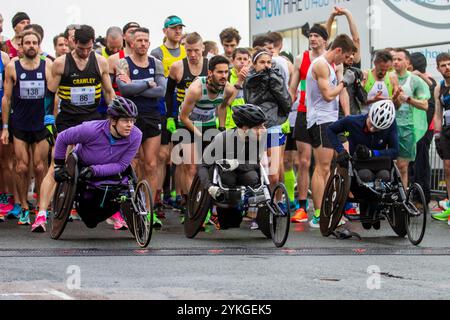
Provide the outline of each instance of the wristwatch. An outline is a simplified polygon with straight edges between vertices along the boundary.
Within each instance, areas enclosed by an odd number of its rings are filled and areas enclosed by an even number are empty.
[[[8,129],[9,128],[8,124],[3,124],[3,129]]]
[[[412,99],[409,95],[406,100],[407,103],[410,104]]]
[[[240,84],[239,86],[236,82],[236,84],[234,84],[234,87],[238,90],[242,90],[243,88]]]

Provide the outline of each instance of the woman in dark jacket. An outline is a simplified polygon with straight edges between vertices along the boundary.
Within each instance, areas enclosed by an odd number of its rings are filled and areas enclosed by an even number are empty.
[[[267,145],[267,154],[270,160],[269,175],[270,182],[273,186],[279,182],[280,171],[283,160],[283,147],[286,142],[286,136],[282,134],[281,125],[286,122],[291,108],[292,102],[286,85],[280,71],[275,67],[272,66],[272,54],[264,49],[257,49],[254,54],[252,59],[253,65],[244,83],[244,100],[248,103],[260,106],[265,113],[267,118],[266,126],[268,134]]]

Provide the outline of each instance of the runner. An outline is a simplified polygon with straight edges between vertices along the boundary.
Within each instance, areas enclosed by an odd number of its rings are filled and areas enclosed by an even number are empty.
[[[180,112],[174,110],[179,110],[182,104],[185,99],[186,93],[191,84],[199,77],[204,77],[208,76],[208,58],[203,58],[202,54],[204,49],[203,45],[203,41],[201,37],[197,32],[188,34],[186,41],[186,46],[187,58],[176,62],[171,66],[168,81],[166,94],[167,112],[167,129],[172,135],[176,130],[176,126],[174,118],[170,116]],[[195,173],[195,164],[188,163],[177,166],[175,173],[175,183],[177,195],[175,199],[177,206],[183,206],[182,195],[187,195],[189,191],[186,181],[189,181],[192,169]],[[187,143],[183,149],[183,152],[190,152],[191,146]],[[178,123],[179,126],[183,127],[183,123]]]
[[[297,106],[297,114],[293,134],[295,141],[296,139],[297,156],[299,164],[297,174],[297,185],[299,201],[299,208],[291,219],[293,223],[308,222],[307,207],[308,190],[310,185],[310,171],[312,151],[311,141],[307,132],[306,117],[307,110],[306,99],[306,79],[307,73],[312,61],[324,54],[328,38],[328,32],[320,25],[314,25],[309,32],[309,44],[310,50],[306,51],[302,54],[296,57],[293,74],[291,78],[290,91],[291,96],[294,102],[294,106]]]
[[[208,60],[215,56],[219,54],[219,49],[217,43],[213,41],[205,41],[204,43],[205,49],[203,53],[203,57],[206,57]]]
[[[0,142],[0,211],[0,222],[4,221],[5,216],[15,207],[10,203],[14,203],[13,197],[14,187],[13,183],[12,172],[9,166],[11,163],[12,157],[10,156],[13,152],[11,145],[4,145]],[[9,64],[10,60],[7,53],[0,51],[0,99],[2,99],[4,94],[4,90],[5,68]],[[19,210],[18,214],[21,212]]]
[[[315,169],[312,178],[312,195],[315,211],[314,217],[310,222],[311,228],[319,228],[319,221],[322,198],[327,180],[329,176],[331,163],[334,155],[334,149],[327,137],[326,130],[329,125],[338,120],[339,106],[338,97],[346,93],[345,87],[355,82],[355,75],[351,70],[347,70],[346,74],[342,77],[342,68],[336,71],[333,66],[341,64],[353,54],[357,50],[351,39],[346,35],[339,35],[333,42],[329,50],[322,56],[313,61],[308,71],[306,81],[307,123],[308,135],[312,145],[315,164]]]
[[[435,102],[435,114],[434,118],[435,130],[435,140],[436,148],[440,157],[444,160],[444,166],[448,200],[450,193],[450,113],[450,53],[442,53],[437,56],[436,61],[438,70],[444,78],[437,85],[434,92]],[[447,209],[442,212],[431,215],[434,219],[442,221],[447,221],[450,226],[450,211],[447,199]]]
[[[41,44],[44,38],[44,32],[43,27],[37,24],[29,24],[24,27],[24,32],[30,30],[35,32],[39,35]],[[46,52],[44,52],[42,48],[40,48],[40,52],[38,54],[40,55],[41,59],[48,59],[53,62],[55,59],[54,57],[50,55]]]
[[[12,26],[14,30],[15,34],[13,38],[11,40],[7,40],[6,43],[7,52],[9,55],[10,59],[14,58],[19,56],[20,41],[20,37],[18,37],[23,31],[26,25],[30,24],[30,19],[28,15],[26,13],[22,12],[17,12],[12,19]]]
[[[39,35],[33,31],[24,31],[21,44],[24,52],[24,57],[8,65],[5,74],[5,89],[2,110],[3,131],[1,139],[3,144],[9,144],[9,133],[8,129],[9,115],[12,106],[11,120],[14,139],[14,151],[16,158],[17,185],[19,197],[18,201],[22,207],[18,225],[31,225],[29,214],[30,209],[27,199],[29,184],[28,176],[30,161],[30,157],[33,161],[33,168],[36,184],[36,189],[39,190],[42,181],[47,171],[49,146],[46,140],[47,132],[44,124],[46,93],[48,83],[51,76],[51,63],[41,59],[39,55],[41,41]],[[31,146],[32,156],[28,153]]]
[[[226,108],[237,95],[237,90],[227,82],[229,72],[228,63],[228,59],[221,55],[213,57],[209,62],[208,77],[198,77],[191,85],[180,108],[180,128],[172,141],[178,141],[187,146],[183,146],[183,163],[190,163],[190,172],[185,183],[185,190],[190,190],[193,179],[196,173],[196,164],[201,163],[201,156],[204,150],[213,138],[217,132],[216,117],[216,110],[219,117],[219,130],[225,130]]]
[[[105,93],[105,98],[108,103],[115,97],[108,72],[108,66],[105,58],[92,51],[95,38],[95,32],[92,27],[85,25],[81,25],[75,31],[74,39],[75,43],[75,49],[71,52],[56,59],[52,68],[52,77],[51,82],[48,86],[51,92],[56,92],[58,89],[58,96],[60,100],[60,112],[57,117],[56,122],[56,126],[59,133],[67,129],[78,125],[86,121],[96,120],[100,119],[97,109],[102,89]],[[53,161],[42,183],[39,201],[40,205],[40,210],[35,222],[32,227],[32,231],[37,232],[45,232],[47,210],[54,192],[56,184],[54,177],[54,164]]]
[[[53,41],[55,53],[56,58],[61,56],[69,52],[70,52],[68,44],[68,40],[65,38],[63,33],[62,33],[60,34],[59,34],[53,38]]]
[[[230,27],[223,30],[220,34],[220,39],[222,46],[224,50],[224,56],[229,60],[231,65],[233,51],[238,47],[241,40],[241,35],[240,37],[239,31],[234,28]]]
[[[6,36],[2,35],[3,31],[3,24],[4,20],[2,15],[0,12],[0,47],[3,51],[3,46],[4,44],[7,40]]]
[[[69,50],[71,51],[75,50],[75,30],[80,27],[80,26],[76,24],[72,24],[67,26],[65,32],[64,30],[64,35],[68,42]]]
[[[376,51],[374,62],[374,68],[364,72],[364,78],[362,85],[367,94],[367,100],[366,102],[367,106],[363,108],[362,113],[366,114],[373,103],[383,100],[392,99],[393,97],[393,93],[397,91],[398,87],[398,80],[395,72],[388,72],[392,67],[392,55],[386,50]]]
[[[404,49],[396,49],[393,61],[393,65],[399,81],[399,88],[398,92],[394,92],[393,98],[397,105],[401,105],[397,112],[397,119],[400,151],[397,163],[402,179],[403,184],[408,187],[408,170],[409,162],[415,160],[417,149],[417,143],[424,135],[428,129],[426,111],[428,108],[428,100],[431,95],[427,84],[420,78],[407,70],[411,60],[410,53]]]
[[[106,46],[101,49],[100,52],[96,52],[101,55],[107,59],[111,56],[117,53],[123,49],[123,45],[124,41],[122,29],[114,26],[109,28],[108,29],[106,33]]]
[[[139,28],[134,31],[132,50],[131,55],[119,61],[117,79],[117,83],[122,96],[128,98],[136,104],[139,114],[136,125],[142,132],[142,143],[140,153],[140,175],[148,181],[154,195],[156,195],[158,181],[157,164],[159,158],[155,157],[161,145],[161,115],[159,109],[160,100],[164,95],[166,91],[166,80],[164,76],[164,71],[162,63],[154,57],[148,56],[148,52],[150,45],[149,30],[146,28]],[[154,221],[155,227],[162,227],[161,223],[155,214]]]
[[[165,18],[163,31],[165,35],[165,40],[163,44],[157,48],[153,50],[151,54],[163,62],[164,70],[164,76],[168,78],[171,66],[176,62],[186,58],[186,48],[180,43],[186,38],[183,32],[184,25],[182,19],[174,15]],[[166,112],[165,99],[161,99],[160,106],[160,110],[162,117],[162,124],[161,147],[158,154],[158,187],[156,197],[156,207],[158,207],[158,213],[160,217],[164,217],[164,213],[160,209],[162,205],[161,198],[162,189],[164,189],[164,197],[166,205],[171,197],[171,183],[172,173],[170,169],[171,137],[171,132],[166,128],[172,124],[167,123],[167,119],[175,116]]]

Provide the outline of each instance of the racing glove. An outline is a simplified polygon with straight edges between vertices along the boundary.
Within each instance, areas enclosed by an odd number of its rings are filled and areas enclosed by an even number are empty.
[[[54,178],[57,183],[61,183],[67,181],[71,179],[71,177],[67,171],[65,165],[58,164],[60,165],[55,164],[54,173]]]
[[[167,118],[167,123],[166,127],[168,131],[172,134],[173,134],[177,131],[175,122],[174,118],[170,117],[171,118]]]
[[[94,171],[91,167],[86,167],[82,169],[79,175],[80,178],[84,180],[89,180],[93,178],[95,176]]]
[[[350,159],[350,157],[349,153],[345,150],[341,152],[340,152],[337,157],[336,161],[338,165],[344,168],[348,168],[348,163]]]
[[[289,119],[281,126],[282,132],[283,134],[287,134],[291,133],[291,128],[290,124]]]
[[[352,70],[348,69],[347,70],[344,75],[342,81],[346,87],[350,86],[354,83],[356,79],[356,75],[355,74]]]
[[[55,117],[52,115],[46,115],[44,119],[44,125],[45,125],[48,132],[47,133],[46,139],[51,147],[55,146],[55,142],[57,134],[57,130],[55,124]]]
[[[214,200],[218,200],[217,199],[221,194],[220,188],[217,186],[211,186],[208,188],[208,192]]]
[[[357,159],[362,160],[366,160],[372,157],[373,156],[372,152],[367,146],[363,145],[358,145],[356,148],[355,152]]]

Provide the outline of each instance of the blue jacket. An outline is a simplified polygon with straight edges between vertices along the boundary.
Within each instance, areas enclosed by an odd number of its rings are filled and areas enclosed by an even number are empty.
[[[123,172],[128,168],[137,153],[141,143],[142,133],[137,127],[133,128],[129,137],[122,139],[116,140],[111,137],[109,126],[111,120],[104,120],[102,121],[93,121],[85,122],[78,126],[70,128],[58,134],[55,146],[55,161],[65,159],[67,149],[69,145],[76,145],[74,150],[83,165],[92,167],[95,177],[104,177],[113,176]]]
[[[357,146],[360,145],[364,145],[373,151],[373,155],[376,157],[389,157],[394,160],[398,157],[399,149],[397,126],[396,122],[388,129],[372,133],[367,130],[366,123],[368,115],[364,115],[348,116],[330,125],[327,129],[327,134],[330,141],[335,149],[338,153],[342,152],[344,148],[338,137],[338,134],[345,133],[349,143],[350,150],[350,154],[353,155]]]

